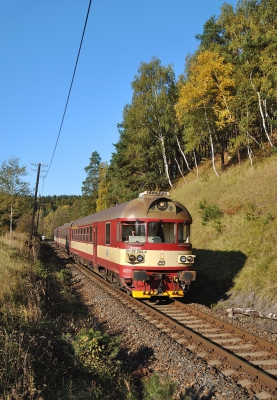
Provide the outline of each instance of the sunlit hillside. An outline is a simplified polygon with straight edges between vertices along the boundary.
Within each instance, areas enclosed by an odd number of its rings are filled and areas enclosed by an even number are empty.
[[[221,300],[227,300],[226,304],[244,307],[252,306],[277,312],[277,164],[277,154],[267,158],[254,159],[253,168],[247,160],[242,165],[231,166],[218,177],[210,164],[203,164],[199,169],[199,175],[195,171],[186,177],[188,184],[183,179],[179,181],[177,187],[170,192],[172,197],[187,206],[193,218],[192,238],[194,251],[197,256],[195,266],[198,275],[197,280],[191,290],[190,295],[193,301],[204,301],[208,305],[215,305]]]

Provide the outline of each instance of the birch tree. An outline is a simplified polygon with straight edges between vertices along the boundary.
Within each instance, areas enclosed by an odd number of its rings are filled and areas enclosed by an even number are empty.
[[[187,79],[181,87],[180,92],[179,99],[175,107],[177,115],[180,121],[184,121],[186,114],[196,114],[204,120],[206,125],[206,142],[210,142],[213,164],[214,166],[214,140],[221,144],[221,149],[223,149],[223,142],[226,142],[228,133],[228,127],[236,121],[232,109],[234,81],[232,77],[233,67],[231,63],[226,63],[224,59],[214,52],[206,50],[199,53],[190,64]],[[195,127],[195,134],[197,135],[197,127]],[[224,163],[224,157],[222,160],[222,168]]]
[[[2,204],[1,208],[6,210],[9,209],[10,221],[10,234],[12,233],[14,216],[18,216],[19,205],[17,201],[19,197],[25,197],[30,195],[29,183],[21,179],[27,175],[26,166],[20,166],[20,162],[19,158],[13,157],[7,161],[3,161],[0,168],[0,192],[2,199]],[[14,206],[17,204],[17,207]]]
[[[236,92],[235,104],[238,128],[238,135],[233,140],[234,146],[242,144],[247,147],[248,154],[252,154],[251,143],[264,149],[262,130],[267,141],[273,147],[272,135],[276,111],[276,86],[277,82],[276,73],[277,62],[275,56],[277,49],[277,24],[276,20],[277,4],[275,0],[241,0],[235,12],[231,6],[226,4],[222,8],[222,12],[218,22],[225,27],[225,34],[228,39],[224,53],[234,65],[234,78],[236,82]]]
[[[142,134],[146,136],[151,136],[156,143],[156,147],[160,147],[160,156],[162,160],[165,175],[169,186],[173,186],[169,171],[168,159],[171,147],[172,148],[173,142],[176,143],[174,135],[176,131],[177,121],[174,106],[177,96],[177,90],[174,72],[171,65],[166,67],[162,66],[160,60],[154,57],[150,63],[141,63],[137,75],[132,83],[133,95],[131,107],[133,107],[137,115],[137,122]]]

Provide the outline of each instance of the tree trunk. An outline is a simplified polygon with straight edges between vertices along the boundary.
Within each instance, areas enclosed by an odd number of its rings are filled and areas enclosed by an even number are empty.
[[[187,184],[188,184],[188,182],[184,176],[181,169],[179,164],[175,156],[175,161],[178,167],[178,169],[182,177]]]
[[[212,159],[212,163],[214,171],[217,176],[219,176],[219,175],[216,169],[215,164],[214,149],[212,137],[211,133],[210,135],[210,143],[211,147]]]
[[[250,160],[251,167],[253,167],[252,155],[252,151],[250,146],[249,135],[247,135],[247,148],[248,156]]]
[[[181,146],[177,136],[176,135],[176,140],[180,151],[186,164],[188,170],[191,171],[191,168],[190,170],[189,165],[185,155],[181,148]]]
[[[269,142],[272,147],[274,147],[273,143],[272,143],[269,135],[268,132],[266,124],[266,119],[263,110],[261,96],[260,92],[257,90],[256,89],[252,79],[252,76],[250,76],[250,81],[254,91],[256,92],[258,99],[259,108],[262,120],[264,131]]]
[[[166,174],[168,181],[169,184],[172,189],[173,187],[172,183],[170,179],[168,165],[166,157],[164,142],[164,140],[163,136],[160,136],[159,138],[161,142],[162,149],[162,153],[164,164]]]
[[[214,148],[213,144],[212,135],[208,119],[206,111],[206,107],[205,109],[205,117],[207,125],[207,126],[209,133],[210,143],[211,149],[212,163],[214,171],[217,176],[219,176],[219,175],[216,169],[215,165]]]
[[[197,162],[196,153],[194,149],[194,157],[195,167],[197,172],[197,176],[199,179],[199,171]]]

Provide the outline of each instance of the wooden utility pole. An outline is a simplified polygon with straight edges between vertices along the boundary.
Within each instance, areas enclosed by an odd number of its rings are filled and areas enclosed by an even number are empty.
[[[34,201],[33,211],[32,218],[31,226],[30,237],[30,241],[32,241],[34,228],[34,223],[36,207],[37,195],[39,180],[40,173],[41,163],[38,164],[37,176],[36,185]]]

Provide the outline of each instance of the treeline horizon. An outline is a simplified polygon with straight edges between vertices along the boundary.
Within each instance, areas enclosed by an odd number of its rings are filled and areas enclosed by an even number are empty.
[[[103,162],[98,152],[92,150],[89,164],[85,169],[87,176],[82,185],[82,196],[59,196],[42,199],[41,216],[48,228],[41,229],[49,233],[56,223],[60,224],[107,208],[135,197],[144,190],[170,190],[181,177],[186,184],[186,176],[192,169],[198,173],[199,164],[210,159],[215,173],[218,177],[229,162],[239,163],[247,157],[252,167],[254,154],[269,156],[276,151],[277,83],[276,69],[277,65],[277,2],[273,0],[239,0],[235,8],[227,3],[223,3],[219,17],[212,16],[204,25],[202,34],[198,34],[199,46],[195,53],[187,55],[183,74],[176,78],[172,65],[163,66],[156,56],[149,62],[142,62],[131,84],[133,91],[131,103],[124,107],[122,121],[118,124],[119,138],[109,163]],[[220,167],[216,162],[219,158]]]
[[[187,56],[183,74],[176,79],[172,65],[164,66],[156,56],[148,63],[142,62],[132,83],[133,94],[131,103],[124,106],[122,122],[117,125],[120,136],[109,164],[99,162],[98,180],[96,185],[97,193],[93,195],[93,212],[133,198],[145,190],[170,190],[178,178],[184,178],[192,170],[198,171],[199,164],[206,160],[211,160],[215,174],[219,176],[228,162],[239,163],[247,157],[252,167],[254,154],[270,155],[276,151],[277,81],[276,67],[277,31],[277,3],[273,0],[240,0],[235,8],[227,3],[223,4],[219,17],[212,16],[204,25],[202,34],[195,36],[199,41],[199,47],[195,53]],[[220,166],[218,169],[214,160],[220,158]]]

